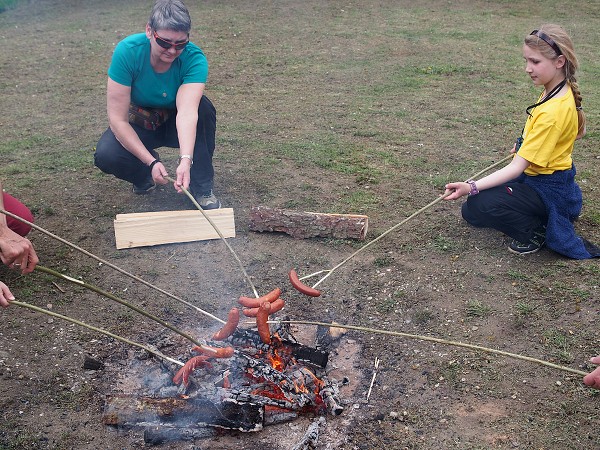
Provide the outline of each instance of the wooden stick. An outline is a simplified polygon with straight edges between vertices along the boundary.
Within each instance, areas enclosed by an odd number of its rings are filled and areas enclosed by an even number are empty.
[[[117,335],[106,330],[89,325],[85,323],[69,317],[46,310],[30,304],[14,300],[9,303],[13,305],[29,309],[64,320],[106,335],[120,341],[137,347],[143,349],[172,363],[180,366],[184,366],[184,363],[166,356],[159,351]]]
[[[369,328],[360,326],[348,325],[343,325],[336,323],[328,323],[313,321],[281,320],[283,321],[269,321],[269,323],[276,323],[299,324],[312,325],[330,327],[339,327],[378,334],[382,334],[434,342],[446,345],[452,345],[467,348],[473,350],[496,354],[539,364],[556,369],[584,376],[588,373],[578,370],[563,366],[557,365],[547,361],[522,355],[485,347],[477,345],[427,336]]]
[[[227,322],[206,311],[172,294],[125,270],[97,256],[74,244],[48,231],[43,228],[12,213],[0,208],[0,212],[8,216],[20,221],[41,232],[63,243],[111,268],[163,294],[192,308],[198,312],[207,316],[223,324]]]
[[[374,383],[377,375],[377,371],[379,366],[380,361],[378,357],[375,358],[374,366],[374,370],[370,384],[366,398],[367,402],[369,400]]]
[[[250,286],[256,298],[260,297],[256,289],[242,263],[240,259],[225,238],[219,229],[214,222],[204,211],[187,189],[180,187],[185,194],[192,202],[203,215],[206,219],[211,225],[217,233],[223,242],[229,250],[237,262],[246,280]],[[164,176],[165,179],[175,184],[176,180],[168,176]]]
[[[353,253],[336,266],[329,270],[327,274],[314,284],[312,288],[315,288],[336,270],[341,267],[351,259],[395,230],[406,222],[438,203],[452,193],[448,193],[439,197],[389,229]],[[485,168],[468,179],[473,179],[512,158],[514,154],[510,154],[501,160]]]
[[[171,330],[195,344],[212,353],[217,353],[214,349],[201,343],[188,334],[170,324],[138,307],[129,303],[110,293],[102,290],[95,286],[52,270],[38,264],[35,268],[35,270],[54,276],[86,288],[121,304],[158,323]]]

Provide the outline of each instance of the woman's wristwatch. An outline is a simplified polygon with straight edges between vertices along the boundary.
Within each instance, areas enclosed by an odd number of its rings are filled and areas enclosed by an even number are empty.
[[[179,155],[178,163],[181,163],[181,160],[184,159],[189,159],[190,163],[190,165],[193,165],[193,157],[190,155],[181,155],[180,157]]]

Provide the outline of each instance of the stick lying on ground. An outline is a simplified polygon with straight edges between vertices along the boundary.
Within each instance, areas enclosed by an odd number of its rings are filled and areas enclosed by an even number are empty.
[[[371,328],[359,326],[334,323],[327,323],[315,321],[281,320],[274,321],[268,323],[283,324],[299,324],[341,328],[378,334],[382,334],[403,337],[420,340],[434,342],[446,345],[452,345],[504,356],[536,363],[552,368],[584,376],[588,373],[579,370],[554,364],[550,362],[522,355],[472,344],[465,343],[457,341],[453,341],[427,336]]]
[[[92,326],[72,318],[43,309],[33,305],[14,300],[10,302],[10,304],[32,310],[64,320],[84,327],[111,337],[122,342],[132,345],[147,351],[174,364],[184,367],[184,363],[166,356],[159,351],[150,347],[135,342],[112,333],[106,330]]]
[[[225,321],[202,309],[180,298],[169,292],[164,290],[121,268],[64,239],[48,231],[41,227],[18,216],[12,213],[0,208],[0,213],[4,214],[26,224],[39,231],[67,245],[76,250],[129,277],[163,294],[192,308],[198,312],[224,324]]]

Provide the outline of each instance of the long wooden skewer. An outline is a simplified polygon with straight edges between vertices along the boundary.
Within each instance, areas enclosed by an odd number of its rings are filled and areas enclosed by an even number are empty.
[[[190,307],[202,314],[203,314],[225,325],[226,321],[221,319],[210,313],[180,298],[169,292],[164,290],[133,274],[101,258],[78,246],[54,234],[49,231],[10,212],[0,208],[0,212],[8,216],[20,221],[45,234],[61,242],[115,270],[165,295]]]
[[[229,250],[238,264],[246,280],[250,286],[254,294],[258,299],[259,295],[240,259],[236,253],[227,241],[222,233],[212,219],[208,216],[188,190],[182,186],[180,187],[185,194],[193,203],[217,233],[223,242]],[[176,180],[168,176],[164,176],[163,178],[175,184]]]
[[[331,269],[329,269],[325,275],[312,286],[315,288],[326,279],[335,271],[341,267],[354,257],[374,244],[390,233],[394,231],[399,227],[421,213],[439,202],[451,194],[450,192],[439,197],[389,229],[353,253],[348,257]],[[515,155],[511,154],[480,171],[467,179],[473,179],[512,158]]]
[[[178,334],[196,345],[201,347],[209,352],[216,353],[216,351],[210,347],[206,346],[191,336],[165,321],[130,303],[120,298],[93,285],[71,277],[60,273],[45,267],[38,264],[35,268],[35,271],[40,271],[88,289],[99,294],[119,303],[160,324]]]
[[[429,336],[377,329],[359,326],[334,323],[327,323],[315,321],[283,320],[268,321],[275,324],[279,323],[312,325],[329,327],[342,328],[378,334],[382,334],[420,340],[434,342],[442,344],[463,347],[468,349],[490,353],[527,361],[539,364],[556,369],[584,376],[588,373],[579,370],[555,364],[544,360],[504,351],[467,343],[442,339]]]
[[[52,312],[24,302],[13,300],[10,304],[32,310],[64,320],[92,330],[104,334],[122,342],[132,345],[147,351],[174,364],[184,367],[184,363],[169,357],[157,350],[147,346],[117,335],[108,331],[85,323],[67,316]]]

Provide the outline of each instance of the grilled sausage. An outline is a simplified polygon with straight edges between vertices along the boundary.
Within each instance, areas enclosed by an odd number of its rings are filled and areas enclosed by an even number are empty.
[[[285,301],[280,298],[271,303],[270,314],[272,314],[279,311],[285,306]],[[256,317],[259,310],[259,309],[260,308],[257,307],[253,308],[246,308],[242,310],[243,314],[247,317]]]
[[[233,334],[237,327],[239,323],[240,315],[239,309],[235,307],[232,307],[228,315],[227,321],[220,330],[213,335],[213,340],[224,340]]]
[[[266,301],[271,303],[275,301],[280,296],[281,292],[280,288],[275,288],[274,290],[265,295],[258,298],[253,298],[241,296],[238,301],[242,306],[250,308],[258,308],[262,303]]]
[[[187,361],[184,366],[180,368],[173,378],[173,382],[176,384],[179,384],[183,381],[184,386],[187,386],[189,382],[189,376],[196,368],[201,367],[211,367],[211,364],[207,362],[208,356],[204,355],[199,355],[201,356],[196,356]]]
[[[289,278],[292,285],[295,289],[304,294],[313,297],[317,297],[321,295],[320,291],[304,284],[300,281],[296,272],[293,268],[289,273]]]
[[[226,347],[216,347],[204,346],[205,348],[198,346],[194,346],[191,350],[200,353],[208,357],[221,358],[228,358],[232,357],[234,353],[234,349],[230,346]]]
[[[271,344],[271,338],[269,326],[267,322],[270,313],[271,305],[269,302],[264,302],[259,308],[256,317],[256,322],[259,336],[262,342],[266,344]]]

